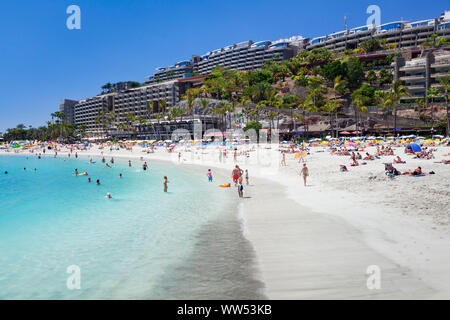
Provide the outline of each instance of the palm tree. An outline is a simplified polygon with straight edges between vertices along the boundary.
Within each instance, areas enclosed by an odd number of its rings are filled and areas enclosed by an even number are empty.
[[[98,131],[103,133],[104,131],[104,125],[105,127],[104,119],[104,115],[105,113],[103,109],[99,110],[98,109],[97,115],[95,119],[95,123],[97,123],[98,127]]]
[[[397,108],[400,103],[401,98],[406,95],[407,96],[411,95],[410,94],[406,86],[405,86],[400,82],[402,81],[397,80],[393,85],[392,89],[394,100],[394,111],[393,109],[394,117],[394,134],[397,130]]]
[[[446,76],[442,77],[438,77],[438,80],[442,86],[442,92],[444,95],[446,106],[446,113],[447,127],[447,131],[446,129],[447,136],[450,136],[450,117],[448,99],[448,95],[450,88],[450,72],[448,72]]]
[[[332,125],[332,114],[335,113],[339,106],[339,102],[336,100],[328,100],[322,108],[326,115],[327,113],[329,117],[330,127],[332,132],[334,131]]]
[[[129,113],[125,115],[125,117],[127,125],[127,129],[134,133],[136,132],[136,122],[138,119],[133,113]]]
[[[432,124],[432,129],[434,126],[434,118],[433,113],[434,115],[433,109],[434,99],[440,96],[440,92],[437,88],[433,87],[431,88],[429,88],[427,94],[427,99],[430,98],[432,104],[430,113]]]
[[[277,113],[272,111],[270,113],[269,111],[267,115],[270,121],[269,120],[270,128],[270,132],[272,132],[272,128],[274,128],[274,120],[277,116]]]
[[[298,107],[302,110],[303,114],[303,116],[306,126],[306,137],[309,137],[309,123],[307,119],[306,118],[306,113],[312,112],[316,112],[318,110],[317,109],[313,101],[311,96],[308,96],[307,98],[302,101],[300,101]]]
[[[337,96],[339,93],[339,97],[341,97],[347,93],[348,93],[347,82],[344,78],[343,80],[341,75],[337,75],[339,76],[336,76],[333,83],[334,99],[335,100],[337,100]],[[338,137],[338,128],[337,124],[338,118],[338,110],[340,106],[339,104],[338,106],[335,110],[335,119],[336,121],[335,126],[336,128],[335,133],[336,133],[335,137]]]
[[[147,101],[146,104],[146,114],[148,119],[150,120],[151,116],[153,112],[153,109],[151,104],[150,101]]]
[[[192,116],[192,119],[194,119],[194,114],[195,100],[195,96],[191,94],[187,94],[185,97],[187,100],[187,109],[188,113]]]
[[[364,84],[362,87],[354,91],[351,96],[354,105],[355,115],[355,123],[356,129],[358,132],[359,126],[359,119],[358,114],[360,113],[364,113],[368,112],[368,108],[367,107],[368,103],[370,103],[370,98],[364,94]]]
[[[300,114],[295,111],[293,113],[294,126],[294,130],[296,134],[297,132],[297,123],[296,125],[297,121],[295,120],[301,120],[303,123],[305,119],[303,115]]]
[[[394,95],[392,91],[378,91],[376,92],[377,98],[377,102],[381,104],[383,107],[383,112],[384,110],[386,124],[385,125],[387,129],[388,131],[389,129],[388,116],[389,112],[389,108],[394,105],[395,101],[394,102],[395,98]]]
[[[160,111],[164,114],[166,113],[167,109],[167,101],[168,103],[167,99],[163,99],[159,101],[160,109]]]
[[[203,128],[203,123],[204,117],[207,112],[209,105],[210,102],[209,99],[203,98],[202,97],[200,101],[202,108],[202,116],[203,116],[201,120],[202,124],[202,130]]]

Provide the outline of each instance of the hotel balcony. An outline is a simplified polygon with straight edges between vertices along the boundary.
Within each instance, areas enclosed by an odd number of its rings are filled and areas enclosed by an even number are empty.
[[[405,66],[400,68],[401,73],[402,72],[406,72],[406,73],[408,72],[424,70],[425,69],[425,65],[416,65],[414,66]]]
[[[443,61],[437,62],[431,65],[432,68],[439,69],[446,68],[450,68],[450,60],[446,60],[448,61]]]
[[[419,81],[424,81],[425,79],[425,75],[409,75],[411,76],[406,76],[400,77],[400,80],[408,82]]]
[[[425,84],[421,85],[415,84],[411,84],[413,85],[405,85],[409,91],[421,91],[425,90]]]
[[[439,72],[441,73],[437,72],[439,73],[433,73],[431,76],[431,78],[442,78],[448,75],[448,72]]]

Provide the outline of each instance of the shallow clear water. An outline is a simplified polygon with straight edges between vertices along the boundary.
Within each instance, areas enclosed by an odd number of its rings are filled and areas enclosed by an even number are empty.
[[[149,170],[142,171],[142,161],[134,160],[130,169],[126,161],[117,159],[113,168],[107,168],[97,159],[95,164],[90,164],[88,159],[48,158],[38,159],[34,156],[0,156],[0,299],[90,299],[204,298],[206,293],[216,295],[234,283],[228,290],[229,298],[258,298],[262,284],[253,279],[252,250],[241,234],[240,227],[235,218],[234,193],[217,187],[218,183],[208,184],[206,174],[176,165],[151,161]],[[81,290],[69,290],[66,285],[68,276],[67,268],[72,265],[80,266],[81,274]],[[235,268],[242,272],[226,275],[226,271],[235,262],[221,261],[238,256],[243,257]],[[93,182],[88,183],[86,176],[74,177],[74,168],[81,172],[87,171]],[[169,179],[169,193],[163,193],[162,179],[165,174]],[[104,198],[109,191],[114,199]],[[100,187],[95,184],[96,178],[101,180]],[[222,240],[214,244],[214,238]],[[218,222],[222,229],[216,230]]]

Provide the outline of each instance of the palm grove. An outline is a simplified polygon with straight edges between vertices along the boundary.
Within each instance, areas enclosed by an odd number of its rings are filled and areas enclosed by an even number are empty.
[[[138,127],[145,124],[151,128],[162,119],[171,120],[195,116],[194,109],[201,110],[200,119],[208,113],[220,119],[221,130],[225,130],[232,124],[232,120],[239,118],[246,124],[244,129],[253,128],[258,130],[262,127],[261,120],[269,121],[270,129],[279,127],[280,120],[289,115],[294,123],[294,128],[302,124],[308,137],[308,116],[312,113],[320,113],[328,119],[334,135],[338,134],[337,120],[342,108],[349,107],[353,110],[355,126],[358,131],[362,114],[367,113],[369,106],[378,106],[388,126],[389,122],[394,123],[390,129],[394,134],[397,127],[397,110],[402,97],[410,95],[407,89],[400,81],[393,82],[393,73],[384,67],[392,63],[397,53],[369,62],[362,61],[353,54],[360,51],[368,52],[379,50],[382,45],[375,39],[362,43],[358,49],[341,53],[334,53],[325,49],[316,49],[309,51],[301,51],[296,57],[280,62],[271,61],[266,63],[262,69],[254,71],[244,71],[230,70],[218,65],[205,80],[202,87],[189,89],[183,98],[186,102],[184,107],[180,104],[169,108],[166,100],[161,100],[158,112],[154,112],[153,106],[148,101],[146,117],[138,117],[131,113],[118,119],[114,111],[99,110],[96,121],[100,129],[116,128],[116,132],[133,134],[137,133]],[[423,100],[415,101],[414,107],[421,119],[446,129],[448,135],[450,126],[449,119],[448,96],[450,77],[448,73],[438,79],[442,86],[430,88]],[[83,129],[66,124],[61,113],[55,113],[51,116],[57,120],[49,122],[46,127],[8,129],[5,138],[26,138],[46,139],[59,137],[66,138],[75,134],[83,134]],[[439,101],[445,101],[446,111],[446,119],[441,119],[441,123],[433,117],[433,105]],[[212,99],[220,102],[209,108]]]

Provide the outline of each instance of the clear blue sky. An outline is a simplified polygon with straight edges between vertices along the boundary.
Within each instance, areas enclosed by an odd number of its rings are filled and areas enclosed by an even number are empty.
[[[364,25],[367,18],[366,9],[371,3],[381,6],[381,23],[402,19],[413,20],[438,17],[443,10],[450,9],[448,0],[419,1],[413,0],[403,1],[347,0],[343,1],[259,0],[73,0],[15,0],[0,2],[0,132],[19,123],[36,126],[43,124],[49,119],[49,114],[57,110],[61,98],[80,99],[96,95],[104,83],[126,80],[144,81],[146,76],[152,74],[156,67],[170,65],[180,60],[234,43],[247,40],[274,40],[295,35],[314,37],[344,29],[344,16],[348,16],[348,27]],[[66,7],[76,3],[81,9],[82,30],[67,30],[66,25]]]

